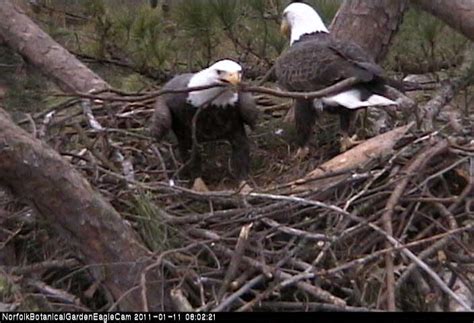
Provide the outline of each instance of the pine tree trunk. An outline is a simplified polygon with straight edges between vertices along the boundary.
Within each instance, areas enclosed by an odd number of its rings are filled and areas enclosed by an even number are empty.
[[[140,276],[143,271],[153,260],[145,247],[141,245],[135,233],[131,227],[98,192],[94,190],[81,174],[77,171],[55,151],[14,124],[5,111],[0,108],[0,185],[7,187],[16,195],[28,203],[80,252],[83,262],[89,265],[96,277],[109,291],[117,302],[119,309],[129,311],[140,311],[145,308],[142,299],[140,285]],[[56,81],[64,90],[84,92],[108,87],[108,84],[57,43],[9,0],[2,0],[0,4],[0,38],[46,75]],[[171,309],[168,292],[163,290],[158,272],[152,272],[147,275],[147,308],[154,310]]]
[[[419,6],[423,10],[431,14],[445,22],[449,26],[458,31],[468,38],[474,41],[474,1],[470,0],[411,0],[411,2]]]
[[[41,141],[32,137],[26,132],[12,122],[6,112],[0,109],[0,184],[10,189],[12,193],[26,201],[66,239],[81,252],[84,257],[83,261],[94,268],[93,272],[98,270],[103,273],[99,277],[117,301],[123,297],[119,304],[120,309],[130,311],[141,311],[143,307],[139,286],[141,273],[152,261],[150,254],[139,242],[132,228],[98,192],[94,190],[81,174],[72,167],[58,153]],[[150,274],[147,287],[150,309],[160,310],[163,303],[161,295],[160,280]]]
[[[387,53],[392,39],[396,33],[402,20],[404,12],[407,6],[406,0],[345,0],[335,17],[331,25],[331,32],[337,39],[355,41],[374,57],[376,61],[381,61]]]
[[[0,4],[0,39],[3,39],[8,45],[19,53],[29,62],[34,65],[47,76],[53,78],[60,87],[65,91],[80,92],[87,92],[94,89],[102,89],[108,87],[107,83],[104,81],[65,49],[56,42],[33,22],[21,9],[8,0],[2,0]]]

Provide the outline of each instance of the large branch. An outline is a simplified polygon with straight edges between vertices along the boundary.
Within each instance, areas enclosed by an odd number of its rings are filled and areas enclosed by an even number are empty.
[[[139,242],[131,227],[98,192],[93,189],[88,182],[55,151],[44,143],[34,138],[13,123],[5,112],[0,108],[0,183],[34,207],[53,227],[71,242],[84,256],[84,260],[96,273],[98,268],[104,273],[97,278],[102,280],[119,304],[122,310],[137,311],[144,309],[140,296],[139,283],[140,274],[152,261],[150,254]],[[149,281],[153,281],[147,288],[149,294],[147,298],[153,303],[151,307],[156,310],[160,309],[163,301],[161,296],[162,290],[159,285],[157,277],[150,277]]]
[[[468,38],[474,41],[474,2],[471,0],[411,0],[411,2],[416,4],[423,10],[442,20],[449,26],[458,31]]]
[[[0,39],[3,39],[8,45],[19,53],[29,62],[37,67],[46,75],[53,78],[65,91],[74,92],[87,92],[94,89],[102,89],[108,87],[107,83],[98,76],[38,27],[23,11],[8,0],[2,0],[0,6]]]
[[[374,57],[375,61],[380,61],[385,57],[393,37],[396,33],[402,20],[404,12],[407,6],[406,0],[345,0],[336,15],[331,25],[331,33],[338,39],[355,41]]]

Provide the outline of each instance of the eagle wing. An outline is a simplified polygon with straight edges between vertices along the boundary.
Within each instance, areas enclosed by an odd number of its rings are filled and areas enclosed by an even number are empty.
[[[171,130],[173,122],[173,117],[178,117],[183,114],[187,114],[182,110],[187,108],[186,98],[188,93],[168,93],[157,98],[154,104],[154,112],[152,117],[150,130],[152,135],[159,141]],[[167,90],[174,89],[174,90],[186,88],[192,75],[193,74],[182,74],[176,76],[168,82],[162,87],[162,90]]]
[[[279,57],[276,63],[276,73],[279,84],[289,90],[296,91],[316,91],[336,83],[344,79],[351,77],[356,77],[362,82],[369,82],[375,77],[382,76],[383,70],[359,46],[351,42],[344,42],[333,39],[330,35],[326,34],[305,35],[300,41],[296,42],[284,53]]]
[[[239,106],[240,114],[245,124],[249,125],[253,129],[254,129],[260,114],[260,112],[257,107],[255,100],[251,94],[246,92],[240,92],[239,95]]]
[[[150,130],[153,137],[159,141],[168,133],[171,128],[172,124],[172,117],[170,109],[166,102],[165,98],[161,97],[158,97],[154,105],[154,112],[152,117]]]

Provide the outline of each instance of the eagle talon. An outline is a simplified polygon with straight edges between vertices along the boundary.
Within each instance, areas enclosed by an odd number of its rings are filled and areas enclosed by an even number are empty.
[[[343,137],[341,139],[341,152],[344,152],[357,145],[361,143],[362,142],[361,140],[357,140],[357,136],[356,134],[351,137],[350,137],[347,135],[343,135]]]
[[[309,154],[309,147],[305,146],[306,147],[302,147],[298,148],[298,149],[294,158],[294,159],[298,160],[302,160],[306,158]]]
[[[245,181],[241,181],[239,185],[238,192],[239,194],[243,195],[247,195],[253,191],[253,188]]]
[[[192,187],[192,190],[197,192],[204,193],[209,192],[209,190],[207,186],[201,177],[199,177],[195,179]]]

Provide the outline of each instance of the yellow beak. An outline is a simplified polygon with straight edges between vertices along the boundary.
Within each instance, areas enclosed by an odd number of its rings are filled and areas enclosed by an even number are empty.
[[[226,74],[224,78],[222,78],[231,84],[234,85],[240,84],[241,80],[241,73],[239,72],[233,72],[235,73],[230,73]]]
[[[283,18],[281,23],[280,30],[282,34],[286,37],[289,37],[290,35],[291,28],[289,23],[288,22],[286,18]]]

